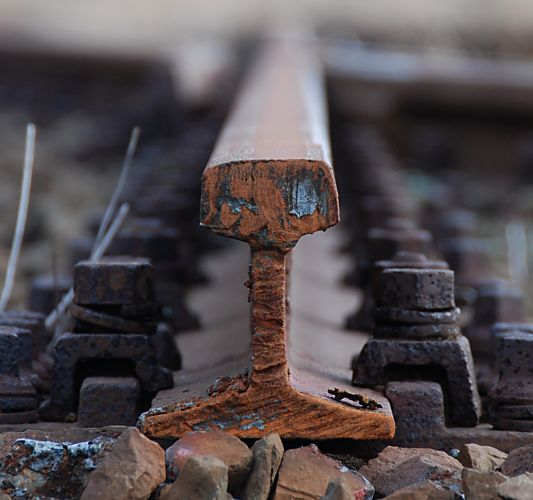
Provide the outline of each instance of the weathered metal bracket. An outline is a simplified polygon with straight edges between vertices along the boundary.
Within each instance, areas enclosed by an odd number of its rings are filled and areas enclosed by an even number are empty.
[[[394,422],[387,400],[372,390],[351,388],[349,381],[328,373],[327,366],[304,366],[291,360],[292,343],[287,338],[287,287],[289,272],[287,261],[291,251],[301,237],[334,226],[339,220],[338,197],[330,157],[322,78],[308,40],[271,42],[258,58],[216,147],[215,151],[203,174],[201,224],[219,234],[247,242],[252,250],[249,283],[252,314],[250,351],[246,360],[225,365],[215,382],[215,373],[181,373],[176,389],[165,394],[166,406],[154,408],[142,416],[138,424],[144,433],[156,438],[176,438],[188,431],[220,428],[242,437],[257,437],[274,431],[284,437],[322,439],[337,438],[369,439],[390,438],[394,432]],[[327,392],[334,387],[341,391],[360,392],[364,401],[372,400],[378,403],[371,409],[355,402],[336,401]]]

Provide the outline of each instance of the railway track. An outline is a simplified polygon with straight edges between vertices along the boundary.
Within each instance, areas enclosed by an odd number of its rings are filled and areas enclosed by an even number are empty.
[[[208,56],[196,91],[171,75],[190,67],[190,53],[158,63],[127,61],[127,74],[138,74],[132,96],[142,93],[141,81],[162,75],[161,88],[187,101],[175,123],[151,119],[147,142],[119,197],[130,213],[102,259],[88,261],[102,216],[87,221],[86,234],[72,242],[72,265],[65,275],[35,279],[28,311],[0,313],[0,350],[6,353],[0,366],[0,432],[23,431],[52,440],[77,440],[116,435],[133,426],[164,447],[181,438],[219,431],[244,439],[257,439],[277,433],[290,448],[303,441],[317,441],[322,449],[348,462],[377,456],[388,445],[425,448],[453,453],[471,443],[510,451],[533,442],[531,355],[533,338],[520,269],[527,269],[527,252],[517,234],[526,237],[527,226],[516,214],[528,214],[526,169],[509,164],[480,176],[485,158],[489,166],[513,157],[527,135],[531,114],[526,102],[531,91],[529,68],[505,63],[506,72],[523,77],[519,83],[498,71],[498,65],[477,61],[469,71],[462,59],[438,58],[432,60],[347,45],[321,51],[318,39],[292,36],[267,39],[250,56],[238,89],[221,100],[218,77],[237,73],[235,59],[224,54],[213,66]],[[507,232],[509,278],[482,228],[509,217],[514,225]],[[47,331],[43,322],[55,302],[73,284],[73,301],[60,331]],[[516,196],[495,198],[495,184],[500,184]],[[404,62],[383,72],[383,61]],[[150,89],[150,107],[162,105]],[[498,139],[486,152],[483,146],[491,136]],[[281,492],[285,479],[281,467],[278,478]],[[66,71],[56,55],[49,60]]]

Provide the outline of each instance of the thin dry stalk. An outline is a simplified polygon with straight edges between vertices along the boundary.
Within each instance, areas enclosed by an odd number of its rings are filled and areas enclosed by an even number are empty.
[[[0,312],[4,312],[11,296],[15,279],[16,271],[25,229],[29,204],[34,161],[36,127],[31,123],[27,125],[26,134],[26,140],[24,160],[23,173],[17,219],[15,230],[4,283],[0,299]]]
[[[133,128],[124,160],[122,166],[121,172],[114,191],[103,217],[93,246],[93,251],[96,249],[104,235],[112,219],[121,196],[125,183],[127,180],[132,163],[133,158],[137,147],[140,134],[140,127],[137,126]]]
[[[128,203],[121,204],[121,206],[117,215],[109,228],[105,233],[89,260],[91,261],[95,261],[101,258],[105,253],[124,222],[130,208]],[[57,322],[64,313],[72,301],[74,294],[72,286],[64,296],[56,307],[47,317],[45,321],[45,325],[47,329],[51,329]]]

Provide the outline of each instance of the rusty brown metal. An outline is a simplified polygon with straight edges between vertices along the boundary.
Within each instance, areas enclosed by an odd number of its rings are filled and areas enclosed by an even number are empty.
[[[256,437],[275,431],[285,437],[318,439],[333,438],[373,439],[392,436],[394,424],[387,401],[378,393],[362,389],[363,396],[377,401],[382,407],[371,411],[354,402],[337,402],[327,394],[332,387],[353,392],[348,383],[327,374],[327,367],[296,366],[290,356],[293,348],[287,338],[287,313],[288,259],[294,246],[302,236],[326,229],[339,221],[337,192],[330,158],[322,77],[309,41],[273,41],[263,48],[245,84],[203,175],[201,214],[201,224],[219,234],[244,241],[250,245],[252,252],[249,280],[251,311],[251,348],[244,363],[234,365],[215,380],[213,374],[189,374],[190,386],[181,386],[166,394],[167,405],[153,408],[141,417],[139,425],[144,433],[156,438],[175,438],[190,430],[220,428],[242,437]]]

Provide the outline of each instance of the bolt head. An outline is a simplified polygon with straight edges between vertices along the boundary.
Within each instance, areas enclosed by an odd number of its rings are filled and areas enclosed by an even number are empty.
[[[392,268],[384,270],[381,276],[380,294],[378,301],[380,307],[390,307],[413,310],[432,311],[451,309],[455,307],[454,292],[454,271],[443,269],[408,269]]]

